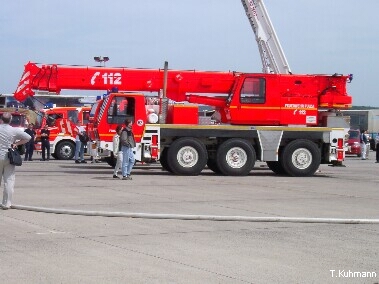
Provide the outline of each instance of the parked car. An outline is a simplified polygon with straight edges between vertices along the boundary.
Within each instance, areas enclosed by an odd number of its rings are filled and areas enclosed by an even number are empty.
[[[360,132],[361,131],[357,130],[350,129],[348,133],[349,133],[349,137],[346,143],[347,150],[346,154],[356,155],[359,157],[361,157],[361,151],[360,136]]]

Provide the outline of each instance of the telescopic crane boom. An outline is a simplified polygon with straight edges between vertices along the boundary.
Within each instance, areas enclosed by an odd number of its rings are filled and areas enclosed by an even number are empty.
[[[254,32],[258,46],[259,51],[263,67],[263,73],[286,74],[291,74],[291,70],[280,43],[265,7],[263,0],[241,0],[246,12],[247,17]]]
[[[34,96],[35,90],[55,93],[59,94],[63,89],[80,90],[102,90],[106,91],[116,88],[120,91],[159,92],[163,89],[164,69],[158,69],[137,68],[117,67],[105,67],[73,66],[54,64],[40,64],[29,62],[25,66],[24,72],[20,80],[17,88],[14,94],[15,99],[19,101],[23,101],[30,96]],[[234,72],[201,71],[191,70],[168,70],[168,76],[167,97],[178,102],[186,100],[187,93],[217,93],[228,94],[232,88],[235,78],[238,73]]]

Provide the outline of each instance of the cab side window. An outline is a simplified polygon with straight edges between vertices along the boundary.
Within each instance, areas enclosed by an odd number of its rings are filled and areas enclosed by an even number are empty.
[[[70,120],[74,123],[76,124],[80,123],[78,114],[79,114],[77,110],[68,110],[68,114],[67,115]]]
[[[46,118],[46,122],[49,127],[54,127],[55,125],[56,120],[59,119],[63,118],[63,113],[51,113],[53,114],[48,114]]]
[[[133,122],[134,120],[135,102],[134,98],[116,97],[112,100],[112,101],[109,107],[108,112],[108,123],[122,124],[127,118],[132,120]]]
[[[89,123],[90,113],[89,111],[83,111],[82,115],[83,117],[83,125],[87,125]]]
[[[240,98],[240,103],[245,104],[265,103],[266,93],[265,83],[265,79],[261,78],[245,78],[244,83],[241,89]]]

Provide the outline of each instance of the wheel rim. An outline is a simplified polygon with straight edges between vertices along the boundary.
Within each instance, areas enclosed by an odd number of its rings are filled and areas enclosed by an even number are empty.
[[[308,149],[304,148],[298,148],[300,149],[295,150],[293,154],[292,155],[292,164],[298,169],[305,169],[309,167],[312,163],[312,155],[310,151]]]
[[[245,151],[241,148],[237,147],[234,147],[229,150],[226,155],[226,161],[228,165],[232,168],[241,168],[246,164],[247,160],[247,155]]]
[[[188,146],[181,148],[178,152],[177,156],[177,160],[181,167],[188,168],[195,166],[199,160],[198,153],[195,148]]]
[[[60,153],[61,157],[68,158],[71,156],[72,152],[72,150],[70,146],[66,145],[65,145],[60,149]]]

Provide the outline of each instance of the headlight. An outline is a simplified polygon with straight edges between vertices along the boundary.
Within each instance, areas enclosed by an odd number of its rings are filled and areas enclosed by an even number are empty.
[[[157,114],[153,113],[149,113],[151,114],[148,114],[147,119],[148,123],[154,124],[157,123],[159,119]]]

